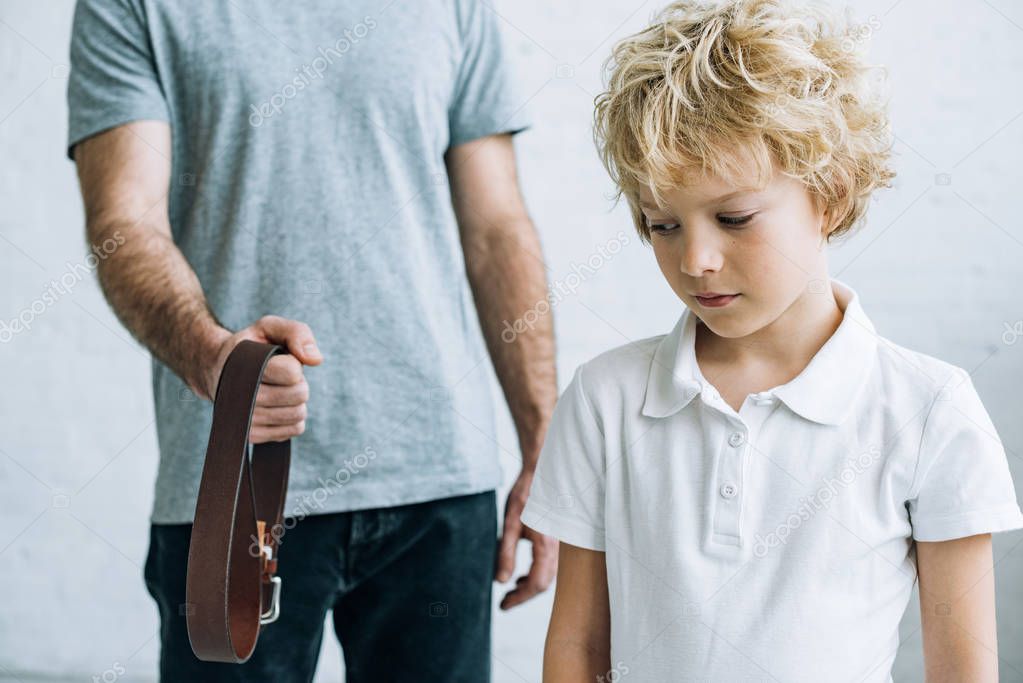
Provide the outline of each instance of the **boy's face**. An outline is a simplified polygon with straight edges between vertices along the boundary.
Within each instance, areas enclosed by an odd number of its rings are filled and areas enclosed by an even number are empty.
[[[697,182],[662,192],[666,206],[655,207],[652,192],[644,186],[639,195],[646,224],[651,227],[651,242],[659,266],[675,293],[718,337],[743,338],[776,322],[791,309],[793,321],[798,319],[798,310],[811,304],[809,298],[823,288],[811,286],[811,282],[829,283],[823,228],[823,215],[802,183],[777,172],[763,190],[736,187],[716,178],[701,177]],[[702,300],[697,296],[709,292],[736,296],[730,300]]]

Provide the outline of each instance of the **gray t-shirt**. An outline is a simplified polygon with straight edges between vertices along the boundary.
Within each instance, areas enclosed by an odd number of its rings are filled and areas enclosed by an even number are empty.
[[[171,123],[173,146],[169,214],[173,237],[198,276],[213,312],[230,329],[237,330],[270,313],[310,324],[325,360],[304,370],[311,390],[306,432],[294,440],[286,515],[296,516],[403,504],[494,489],[501,485],[486,351],[466,275],[442,154],[448,147],[489,134],[527,129],[524,94],[513,84],[494,13],[478,0],[308,0],[304,3],[155,0],[78,0],[71,45],[68,152],[81,139],[132,120],[157,119]],[[197,399],[176,375],[154,358],[153,380],[160,458],[152,522],[179,523],[192,521],[213,406]]]

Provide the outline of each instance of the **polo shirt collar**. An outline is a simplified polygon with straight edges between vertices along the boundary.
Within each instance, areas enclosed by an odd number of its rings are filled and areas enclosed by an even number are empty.
[[[874,326],[862,308],[857,293],[849,286],[832,278],[831,283],[837,303],[844,313],[840,325],[800,374],[789,382],[762,393],[773,394],[797,414],[809,420],[826,425],[838,425],[843,421],[865,383],[876,355],[877,337]],[[695,340],[698,317],[686,308],[670,333],[664,336],[656,348],[651,362],[642,414],[651,417],[666,417],[682,409],[697,395],[712,388],[700,371],[695,356]]]

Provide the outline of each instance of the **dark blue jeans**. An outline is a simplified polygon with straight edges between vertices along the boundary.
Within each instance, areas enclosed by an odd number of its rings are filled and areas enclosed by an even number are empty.
[[[241,665],[198,661],[189,646],[183,609],[187,561],[191,524],[151,525],[150,545],[144,573],[147,588],[159,607],[161,626],[160,678],[164,683],[205,682],[287,683],[312,681],[320,650],[326,613],[332,609],[334,629],[343,650],[348,683],[420,681],[487,683],[491,676],[491,594],[497,543],[496,493],[492,491],[402,506],[307,516],[283,533],[277,575],[282,578],[280,619],[262,628],[253,657]]]

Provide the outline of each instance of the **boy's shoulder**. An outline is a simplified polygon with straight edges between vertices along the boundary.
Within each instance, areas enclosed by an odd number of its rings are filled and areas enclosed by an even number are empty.
[[[632,393],[638,391],[645,392],[646,386],[655,352],[662,341],[668,334],[666,333],[637,340],[608,349],[582,363],[576,371],[584,393],[588,398],[597,399],[611,395],[621,396],[623,392]]]
[[[924,352],[909,348],[877,335],[877,377],[879,396],[910,399],[915,406],[936,400],[948,389],[955,389],[964,385],[973,393],[973,388],[970,372],[959,366]],[[888,401],[888,405],[894,405],[894,401]]]

